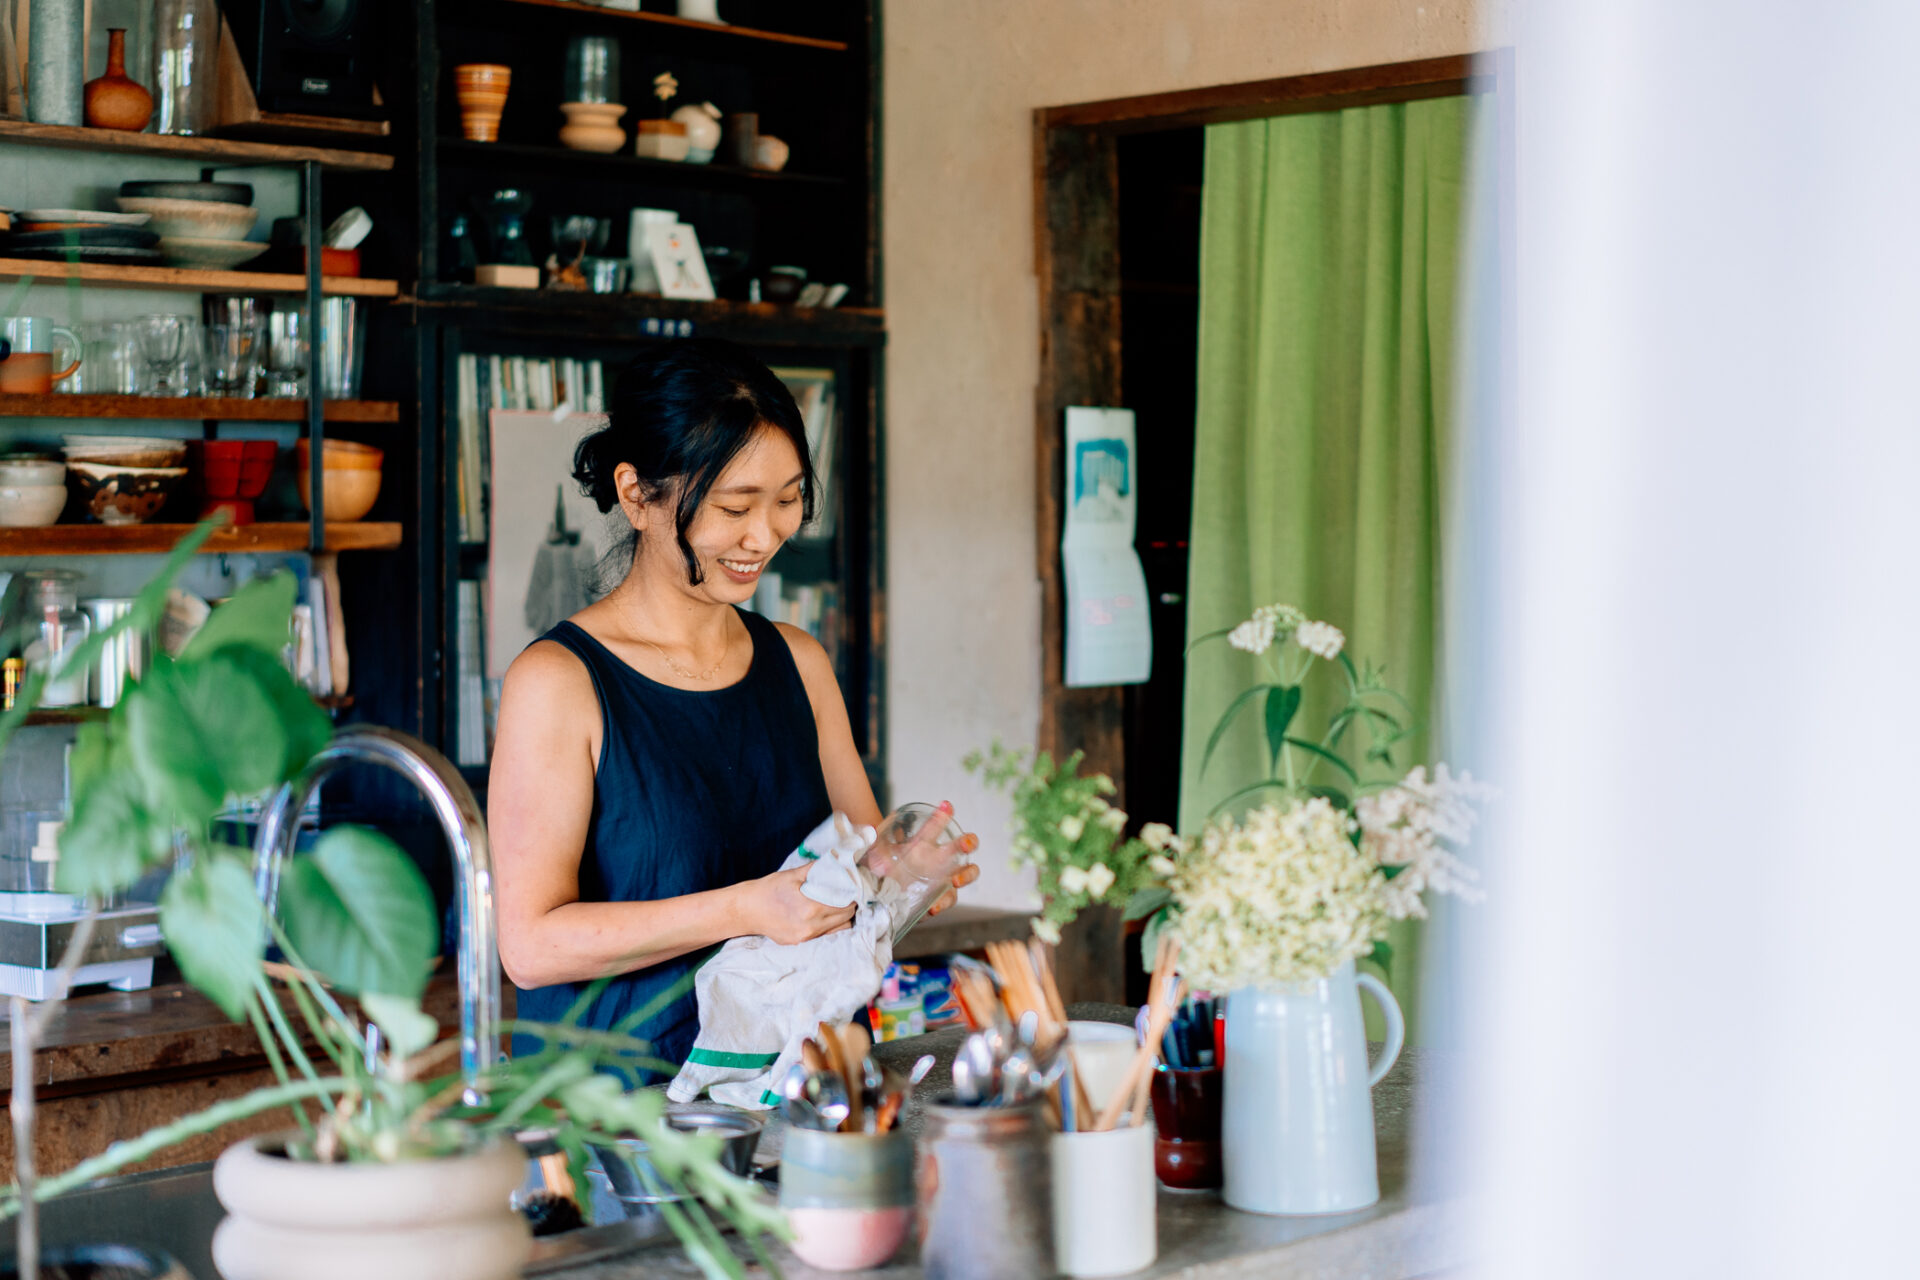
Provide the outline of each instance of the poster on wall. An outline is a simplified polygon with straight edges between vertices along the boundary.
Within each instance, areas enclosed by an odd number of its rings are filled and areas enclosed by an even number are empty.
[[[490,413],[491,467],[485,670],[490,678],[500,678],[516,656],[539,635],[598,598],[597,567],[617,531],[571,475],[575,445],[582,436],[604,425],[604,416],[497,410]]]
[[[1134,413],[1127,409],[1074,406],[1066,410],[1067,467],[1062,548],[1066,611],[1064,684],[1074,688],[1146,682],[1150,673],[1152,648],[1147,589],[1143,569],[1134,547],[1137,504],[1137,484]]]

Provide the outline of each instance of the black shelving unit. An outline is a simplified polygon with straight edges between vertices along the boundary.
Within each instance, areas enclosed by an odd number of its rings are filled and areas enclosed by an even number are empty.
[[[484,574],[486,549],[459,541],[455,500],[458,459],[457,361],[462,354],[509,353],[602,360],[610,383],[622,362],[645,344],[687,332],[739,341],[774,365],[832,368],[837,378],[839,511],[831,545],[781,553],[838,583],[846,635],[836,658],[858,745],[878,786],[884,749],[882,508],[884,351],[879,208],[880,2],[868,0],[722,6],[734,26],[716,27],[649,10],[633,13],[551,0],[417,0],[404,20],[395,15],[389,47],[413,50],[412,84],[399,80],[402,179],[392,197],[413,211],[406,254],[414,287],[393,306],[385,360],[414,389],[410,415],[421,425],[413,458],[420,536],[417,550],[419,663],[415,687],[422,733],[452,757],[458,740],[456,684],[457,582]],[[805,265],[814,279],[850,286],[841,308],[807,309],[729,298],[708,302],[482,287],[456,279],[440,252],[449,218],[475,212],[474,197],[505,185],[533,193],[534,256],[545,258],[542,228],[548,214],[593,214],[613,221],[609,256],[623,256],[629,207],[675,207],[709,245],[724,244],[750,253],[749,276],[777,263]],[[777,172],[568,151],[556,142],[565,41],[583,33],[622,39],[626,101],[641,104],[656,70],[671,70],[683,87],[673,105],[712,99],[726,110],[757,110],[763,130],[790,142],[794,167]],[[501,61],[515,69],[499,143],[472,143],[460,135],[452,67],[466,61]],[[485,786],[485,769],[467,769],[476,790]]]

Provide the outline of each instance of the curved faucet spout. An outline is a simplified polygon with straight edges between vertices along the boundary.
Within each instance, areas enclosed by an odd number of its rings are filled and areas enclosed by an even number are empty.
[[[340,731],[295,780],[283,788],[261,816],[255,855],[256,890],[270,912],[275,909],[282,865],[293,849],[300,814],[321,780],[351,763],[386,766],[411,780],[430,802],[451,847],[458,875],[457,902],[460,923],[459,972],[462,1068],[471,1093],[481,1073],[499,1059],[500,983],[489,848],[482,815],[470,789],[446,757],[409,735],[376,726],[354,726]]]

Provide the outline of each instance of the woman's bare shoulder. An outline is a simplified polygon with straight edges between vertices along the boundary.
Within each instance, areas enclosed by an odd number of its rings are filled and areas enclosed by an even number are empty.
[[[560,643],[541,639],[525,649],[510,665],[504,679],[503,698],[574,701],[582,699],[590,701],[595,697],[591,676],[582,660]]]

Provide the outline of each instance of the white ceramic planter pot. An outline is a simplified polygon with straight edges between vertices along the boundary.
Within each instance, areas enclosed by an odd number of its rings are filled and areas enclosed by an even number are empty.
[[[395,1164],[315,1164],[290,1160],[279,1154],[290,1133],[255,1138],[229,1148],[214,1164],[214,1191],[229,1216],[218,1225],[212,1244],[214,1261],[224,1280],[408,1280],[427,1275],[450,1280],[514,1280],[531,1251],[531,1233],[526,1221],[510,1207],[509,1197],[526,1177],[526,1157],[516,1143],[503,1143],[469,1155]]]

